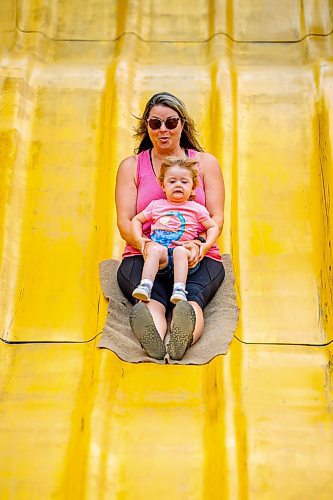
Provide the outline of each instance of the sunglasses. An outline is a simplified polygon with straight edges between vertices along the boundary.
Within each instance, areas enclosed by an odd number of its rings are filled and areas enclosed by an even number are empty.
[[[158,118],[151,118],[147,120],[149,127],[153,130],[157,130],[161,128],[162,124],[163,123],[164,123],[167,129],[171,130],[176,128],[180,119],[182,118],[178,117],[168,117],[167,119],[163,120],[162,120]]]

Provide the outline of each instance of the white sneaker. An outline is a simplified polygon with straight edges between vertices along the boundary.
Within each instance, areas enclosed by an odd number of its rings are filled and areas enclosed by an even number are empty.
[[[180,288],[175,288],[170,299],[171,302],[175,304],[179,302],[180,301],[187,301],[187,297],[186,296],[187,292],[184,290]]]
[[[139,300],[147,302],[150,301],[151,291],[149,285],[145,284],[139,284],[138,287],[136,287],[132,294],[133,297]]]

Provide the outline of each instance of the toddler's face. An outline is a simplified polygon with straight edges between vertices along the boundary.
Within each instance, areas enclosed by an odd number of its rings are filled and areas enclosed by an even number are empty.
[[[167,169],[164,177],[163,188],[164,191],[168,200],[173,202],[180,203],[186,202],[192,193],[193,187],[193,181],[191,172],[189,169],[175,165]]]

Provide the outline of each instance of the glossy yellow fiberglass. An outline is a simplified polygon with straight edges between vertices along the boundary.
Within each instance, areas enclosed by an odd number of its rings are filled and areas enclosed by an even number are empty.
[[[333,83],[332,38],[333,19],[330,1],[256,0],[174,1],[72,1],[2,0],[0,23],[1,36],[0,93],[1,226],[0,381],[0,496],[4,499],[176,499],[330,499],[333,495],[332,468],[333,443],[332,362],[332,197]],[[226,182],[226,223],[219,246],[233,257],[240,315],[238,328],[228,354],[204,366],[162,366],[124,364],[112,352],[95,349],[106,314],[106,304],[98,283],[98,261],[120,256],[123,244],[117,230],[113,189],[118,162],[133,152],[132,128],[148,97],[163,89],[182,97],[196,121],[203,146],[218,157]]]

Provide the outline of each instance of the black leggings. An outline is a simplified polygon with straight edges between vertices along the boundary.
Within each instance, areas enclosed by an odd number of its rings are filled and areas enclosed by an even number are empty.
[[[186,284],[187,296],[187,300],[196,302],[203,309],[213,297],[221,284],[225,276],[225,272],[223,263],[210,258],[204,257],[200,264],[200,267],[194,272],[188,276]],[[134,288],[140,283],[144,261],[141,255],[131,256],[124,258],[118,269],[117,277],[119,286],[125,296],[131,303],[135,304],[137,300],[131,296]],[[160,271],[155,279],[152,291],[151,298],[163,304],[166,308],[171,305],[169,300],[172,293],[173,283],[173,277],[168,273],[164,274]]]

